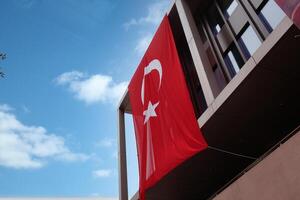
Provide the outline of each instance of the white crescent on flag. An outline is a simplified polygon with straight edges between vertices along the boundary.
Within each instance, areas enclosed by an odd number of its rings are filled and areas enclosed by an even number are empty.
[[[157,59],[155,59],[151,61],[144,69],[144,76],[142,82],[141,92],[141,96],[142,104],[144,104],[144,78],[146,75],[150,73],[154,70],[156,70],[159,74],[159,78],[160,78],[158,90],[160,89],[162,77],[162,67],[160,61]]]

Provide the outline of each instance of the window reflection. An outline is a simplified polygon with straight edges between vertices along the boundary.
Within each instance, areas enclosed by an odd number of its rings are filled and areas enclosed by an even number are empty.
[[[236,1],[237,0],[233,0],[227,9],[228,10],[226,10],[228,15],[231,16],[235,9],[237,8],[238,4]]]
[[[253,26],[248,26],[247,28],[241,36],[238,42],[243,52],[247,59],[251,56],[253,55],[253,54],[261,44],[261,42],[257,35],[252,27]]]
[[[237,62],[231,50],[230,52],[229,50],[228,55],[228,56],[230,63],[235,71],[236,74],[239,70],[240,70],[238,66]]]
[[[231,16],[238,6],[238,1],[236,0],[219,0],[219,4],[221,8],[223,13],[224,13],[225,17],[229,18]]]
[[[236,46],[232,46],[227,53],[224,58],[224,60],[227,66],[229,72],[232,78],[233,77],[234,77],[236,73],[238,73],[243,64],[244,64],[240,54],[238,51]]]
[[[215,27],[216,32],[219,33],[221,30],[221,28],[219,24],[218,23]]]
[[[259,16],[267,28],[269,32],[272,32],[281,21],[284,18],[285,14],[282,10],[274,1],[275,0],[269,0],[266,4],[261,10],[259,14]]]

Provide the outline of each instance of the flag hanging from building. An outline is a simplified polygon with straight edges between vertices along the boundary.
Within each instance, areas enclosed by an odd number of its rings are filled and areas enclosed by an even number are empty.
[[[300,0],[276,0],[276,2],[282,9],[292,20],[299,29],[300,27]]]
[[[207,147],[207,143],[203,137],[198,125],[190,98],[182,68],[177,52],[169,21],[167,16],[165,16],[135,73],[129,85],[129,94],[134,123],[138,154],[140,183],[140,198],[144,200],[144,193],[146,189],[152,186],[159,180],[169,172],[188,158]]]

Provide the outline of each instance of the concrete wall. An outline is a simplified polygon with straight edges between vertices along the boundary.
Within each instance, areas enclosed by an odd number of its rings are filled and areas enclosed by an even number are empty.
[[[246,173],[214,198],[214,200],[300,200],[300,130],[293,137],[288,140],[258,164]]]

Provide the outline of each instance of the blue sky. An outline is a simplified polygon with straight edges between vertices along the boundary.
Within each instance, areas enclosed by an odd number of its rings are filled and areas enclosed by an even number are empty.
[[[169,5],[169,0],[132,0],[126,1],[116,0],[2,0],[0,8],[1,27],[0,38],[0,52],[7,52],[7,60],[1,61],[0,65],[6,74],[5,78],[0,80],[1,91],[0,97],[0,196],[81,196],[118,197],[117,145],[116,136],[117,131],[116,106],[165,12]],[[130,116],[126,116],[128,152],[129,192],[131,196],[138,189],[138,177],[134,135]]]

